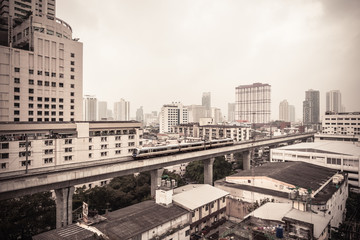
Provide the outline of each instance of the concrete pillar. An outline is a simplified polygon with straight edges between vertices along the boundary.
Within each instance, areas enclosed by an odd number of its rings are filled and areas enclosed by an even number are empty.
[[[242,151],[243,161],[243,170],[249,170],[250,168],[251,152],[252,151],[244,151],[243,153]]]
[[[60,228],[67,225],[72,224],[72,205],[73,195],[75,188],[72,186],[67,188],[57,189],[55,190],[56,200],[56,228]]]
[[[204,165],[204,184],[214,185],[213,184],[213,165],[215,158],[211,158],[203,161]]]
[[[155,197],[155,193],[157,188],[161,185],[161,177],[163,173],[164,169],[162,167],[161,169],[157,169],[150,171],[151,177],[151,196],[154,197]]]

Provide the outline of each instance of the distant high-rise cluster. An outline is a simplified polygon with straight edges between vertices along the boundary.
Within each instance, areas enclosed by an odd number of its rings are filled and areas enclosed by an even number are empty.
[[[99,101],[98,104],[98,120],[108,120],[108,115],[107,102],[105,101]]]
[[[288,100],[283,100],[279,105],[279,120],[287,122],[294,122],[295,120],[295,108],[293,105],[289,105],[287,101]]]
[[[235,120],[242,121],[247,121],[253,123],[266,123],[270,122],[270,115],[271,111],[270,107],[271,101],[271,87],[269,84],[255,83],[251,85],[243,85],[236,87],[235,92]]]
[[[82,101],[83,75],[82,71],[83,61],[83,44],[72,36],[72,28],[65,22],[55,17],[55,0],[43,0],[21,1],[9,0],[0,2],[0,16],[4,21],[0,25],[0,69],[1,73],[0,82],[1,89],[0,96],[0,121],[52,122],[57,121],[83,121]]]
[[[235,108],[236,104],[234,103],[228,103],[228,116],[227,118],[228,122],[234,122],[235,120]]]
[[[142,106],[136,110],[136,121],[143,122],[144,120],[144,115],[143,108]]]
[[[305,101],[303,101],[303,123],[306,124],[316,124],[320,122],[320,103],[319,98],[320,94],[319,91],[313,90],[309,89],[311,90],[306,91],[305,94]]]

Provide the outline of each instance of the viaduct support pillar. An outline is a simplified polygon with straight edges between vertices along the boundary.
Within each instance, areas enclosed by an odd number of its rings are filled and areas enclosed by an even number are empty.
[[[244,151],[243,153],[242,151],[243,163],[243,170],[249,170],[250,168],[251,152],[252,151]]]
[[[157,187],[161,185],[161,177],[163,173],[164,169],[162,167],[161,169],[157,169],[153,170],[150,171],[151,177],[151,195],[154,199]]]
[[[203,161],[204,165],[204,184],[214,185],[213,184],[213,165],[215,158],[211,158]]]
[[[72,208],[73,194],[75,189],[74,186],[58,189],[55,190],[56,200],[56,228],[59,228],[72,224]]]

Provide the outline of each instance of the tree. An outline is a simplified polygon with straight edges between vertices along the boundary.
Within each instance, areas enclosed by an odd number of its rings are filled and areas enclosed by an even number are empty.
[[[247,210],[249,211],[247,212],[251,212],[255,210],[261,206],[268,202],[274,202],[274,199],[264,198],[265,199],[260,199],[260,204],[257,200],[250,206],[249,206]]]
[[[0,204],[0,239],[31,239],[33,235],[39,234],[39,233],[53,229],[56,227],[56,206],[53,198],[51,192],[43,192],[25,196],[24,197],[1,201]]]

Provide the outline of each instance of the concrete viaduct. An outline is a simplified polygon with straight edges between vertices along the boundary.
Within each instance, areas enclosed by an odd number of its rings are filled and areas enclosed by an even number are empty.
[[[39,169],[36,171],[7,176],[0,175],[0,200],[13,198],[44,191],[55,190],[56,198],[56,223],[58,228],[72,223],[72,198],[74,191],[74,186],[94,181],[128,175],[139,172],[150,171],[151,175],[151,193],[154,197],[155,190],[160,184],[163,168],[174,165],[200,160],[204,160],[204,183],[212,185],[213,173],[213,166],[214,158],[222,155],[238,152],[243,152],[244,159],[243,166],[244,169],[250,169],[250,151],[254,148],[266,146],[275,146],[281,143],[292,143],[295,141],[305,141],[310,138],[314,139],[314,132],[304,134],[290,135],[282,137],[263,139],[252,141],[240,142],[234,145],[224,147],[157,157],[147,159],[133,160],[132,157],[117,159],[106,160],[108,161],[83,163],[66,166],[59,166],[49,169]]]

